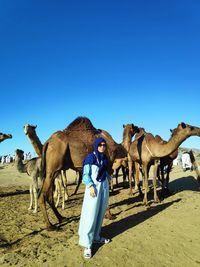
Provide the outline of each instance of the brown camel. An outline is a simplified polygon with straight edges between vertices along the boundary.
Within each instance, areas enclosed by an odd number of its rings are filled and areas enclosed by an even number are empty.
[[[0,143],[7,139],[9,139],[13,137],[11,136],[13,135],[9,134],[0,133]]]
[[[113,164],[112,168],[113,172],[113,178],[115,177],[116,181],[116,185],[118,186],[119,185],[118,180],[119,173],[120,169],[122,169],[123,177],[123,188],[125,188],[126,177],[127,175],[126,171],[128,166],[128,157],[127,157],[120,159],[116,159]],[[111,181],[111,189],[113,192],[113,179]]]
[[[124,124],[123,127],[124,128],[123,133],[123,141],[122,143],[127,152],[128,163],[129,183],[129,187],[132,191],[132,177],[133,163],[129,153],[130,146],[132,141],[132,138],[135,134],[135,137],[138,133],[139,128],[137,126],[137,130],[133,124]]]
[[[54,204],[52,190],[52,184],[54,180],[56,175],[61,169],[66,170],[70,168],[76,171],[80,171],[83,165],[83,161],[87,154],[93,151],[93,145],[96,137],[104,137],[108,145],[107,152],[110,164],[109,165],[109,173],[113,172],[112,171],[112,164],[116,158],[122,158],[126,157],[127,152],[123,148],[119,149],[119,144],[116,143],[108,133],[102,130],[99,130],[94,127],[89,119],[85,117],[77,117],[68,127],[62,131],[55,132],[46,142],[43,147],[42,161],[44,166],[45,174],[44,181],[40,192],[39,199],[40,206],[44,216],[45,221],[47,228],[53,227],[49,220],[47,213],[46,206],[46,202],[48,202],[54,213],[59,221],[61,223],[63,218],[56,208]]]
[[[56,201],[56,208],[58,205],[62,194],[62,209],[65,209],[65,200],[67,200],[69,195],[68,196],[67,185],[67,179],[66,174],[62,169],[60,173],[56,178],[55,181],[55,189],[54,196],[57,200]],[[36,133],[36,131],[37,125],[30,124],[26,124],[23,128],[24,128],[24,132],[27,136],[33,147],[38,156],[41,157],[42,155],[42,151],[43,145],[40,140]],[[63,191],[63,195],[62,193]]]
[[[175,151],[180,145],[183,142],[190,136],[200,136],[200,128],[183,123],[181,123],[174,129],[172,134],[168,142],[163,144],[156,139],[152,134],[148,133],[144,134],[139,138],[133,141],[130,147],[129,152],[130,156],[132,160],[138,162],[142,167],[144,175],[144,186],[145,186],[143,202],[146,206],[148,202],[147,200],[148,178],[148,167],[149,163],[153,160],[158,160],[162,157],[169,155]],[[157,193],[154,190],[154,201],[158,201]],[[153,186],[156,187],[156,185]]]
[[[157,175],[157,176],[159,180],[160,181],[162,186],[162,190],[163,194],[168,193],[169,193],[169,186],[168,188],[169,183],[169,179],[170,179],[169,175],[171,171],[173,163],[173,160],[177,157],[178,153],[178,148],[171,153],[171,154],[160,158],[160,161],[158,165],[155,166],[159,168],[153,172],[158,174]],[[157,135],[154,137],[158,140],[160,140],[160,142],[164,144],[168,142],[164,140],[159,136]],[[164,174],[164,169],[166,166],[166,178]],[[170,130],[173,135],[173,130],[170,129]],[[161,174],[161,179],[160,177]]]
[[[17,169],[20,173],[26,173],[31,177],[30,190],[30,205],[28,209],[30,210],[33,209],[33,213],[37,213],[38,203],[38,198],[37,200],[38,194],[38,177],[42,181],[43,176],[41,162],[41,158],[37,157],[27,161],[25,164],[23,163],[24,155],[24,151],[23,151],[19,149],[16,150],[15,165]]]

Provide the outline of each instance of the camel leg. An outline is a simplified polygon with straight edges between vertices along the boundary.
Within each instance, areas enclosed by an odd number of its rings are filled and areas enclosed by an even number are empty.
[[[55,180],[54,185],[55,183],[55,187],[54,196],[56,198],[56,202],[55,206],[58,207],[60,199],[61,191],[61,186],[59,181],[59,177],[56,177]]]
[[[33,208],[33,185],[31,182],[29,190],[30,194],[30,204],[28,210],[34,209]]]
[[[134,175],[135,185],[134,190],[137,191],[139,187],[138,188],[139,182],[139,164],[135,162],[134,163]]]
[[[165,185],[165,179],[164,170],[164,166],[162,163],[160,166],[161,176],[161,180],[162,190],[164,193]]]
[[[47,197],[48,192],[51,185],[51,181],[50,177],[46,178],[44,178],[43,184],[39,194],[38,201],[39,204],[44,217],[44,220],[47,228],[50,229],[52,228],[52,225],[50,221],[49,220],[47,213],[46,205]]]
[[[126,180],[126,169],[123,165],[122,167],[123,179],[123,188],[125,188],[126,184],[125,186]]]
[[[154,202],[158,203],[159,201],[160,203],[160,200],[157,194],[157,191],[156,184],[157,186],[156,181],[157,173],[159,162],[159,160],[155,160],[154,163],[153,179],[154,196]]]
[[[131,160],[129,153],[128,155],[128,161],[129,175],[129,189],[130,187],[129,195],[132,195],[133,194],[132,181],[132,175],[133,165],[132,158]]]
[[[169,189],[169,179],[170,179],[169,175],[172,168],[172,166],[173,162],[167,165],[167,172],[165,181],[164,190],[166,193],[166,194],[170,195],[168,194],[172,194],[171,193]]]
[[[62,170],[61,169],[61,174],[62,184],[63,190],[64,188],[63,196],[62,209],[65,209],[65,200],[68,200],[69,194],[68,195],[67,184],[67,179],[66,172]]]
[[[36,176],[34,178],[33,188],[33,192],[35,207],[33,213],[37,213],[38,207],[38,183],[37,179],[38,177],[36,173]]]
[[[111,191],[112,193],[114,190],[113,181],[114,175],[115,174],[112,174],[112,178],[109,183]]]
[[[118,179],[119,169],[121,168],[117,168],[115,171],[116,185],[118,188]]]
[[[64,219],[66,218],[64,217],[60,214],[55,206],[54,202],[53,193],[53,188],[54,187],[50,186],[47,194],[47,201],[52,209],[60,224],[63,220]]]
[[[141,188],[139,177],[140,170],[139,169],[140,165],[139,167],[139,163],[135,162],[134,161],[135,173],[134,177],[135,181],[135,191],[139,190],[140,197],[144,198],[143,197],[143,194]]]
[[[64,199],[67,200],[68,200],[69,196],[68,190],[67,187],[67,179],[66,172],[62,170],[61,169],[61,174],[62,182],[64,189],[64,194],[65,192]]]
[[[144,179],[144,194],[143,203],[144,205],[148,205],[147,193],[148,191],[148,170],[147,172],[148,164],[146,163],[143,164]]]
[[[73,194],[71,195],[75,195],[77,192],[82,181],[82,172],[79,172],[79,178],[78,183]]]

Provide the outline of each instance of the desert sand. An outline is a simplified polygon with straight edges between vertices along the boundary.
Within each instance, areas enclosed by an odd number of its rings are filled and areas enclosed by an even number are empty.
[[[173,167],[170,177],[170,188],[174,193],[165,198],[158,204],[153,203],[151,191],[149,194],[149,207],[144,207],[137,192],[131,196],[128,195],[129,190],[121,187],[115,188],[114,193],[110,195],[110,204],[111,212],[117,217],[113,220],[104,219],[102,231],[102,235],[112,239],[111,243],[104,245],[94,245],[94,255],[91,259],[85,260],[82,256],[83,249],[78,245],[78,227],[84,190],[84,186],[82,183],[77,195],[70,197],[66,204],[66,209],[62,210],[60,204],[59,209],[60,213],[68,219],[59,226],[57,231],[46,231],[43,218],[40,209],[37,215],[28,210],[29,202],[29,177],[25,174],[19,174],[16,170],[12,163],[5,166],[0,166],[0,266],[65,266],[69,267],[84,266],[120,266],[160,266],[172,266],[176,267],[189,266],[200,266],[200,214],[200,190],[199,185],[196,180],[196,175],[194,171],[189,171],[183,172],[180,166]],[[68,187],[71,194],[75,188],[74,180],[75,173],[69,172],[70,183]],[[48,208],[52,224],[57,224],[56,219]],[[151,178],[149,182],[151,185]],[[158,186],[158,193],[160,189]]]

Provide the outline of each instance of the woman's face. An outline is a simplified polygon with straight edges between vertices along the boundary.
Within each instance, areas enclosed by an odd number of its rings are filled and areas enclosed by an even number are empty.
[[[98,151],[101,153],[105,152],[106,148],[107,147],[105,142],[101,142],[98,146]]]

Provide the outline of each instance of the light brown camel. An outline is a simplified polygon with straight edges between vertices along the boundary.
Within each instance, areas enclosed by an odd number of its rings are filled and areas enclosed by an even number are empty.
[[[133,162],[130,156],[129,151],[132,140],[132,138],[135,134],[135,139],[137,135],[138,137],[139,129],[141,129],[137,127],[137,130],[133,124],[124,124],[123,127],[124,128],[123,133],[123,139],[122,143],[127,152],[128,164],[128,176],[130,192],[132,192],[132,184],[133,174],[132,176],[133,168]],[[124,174],[123,176],[125,176]]]
[[[85,117],[77,117],[68,127],[62,131],[55,132],[46,142],[43,147],[43,151],[42,160],[45,172],[44,181],[39,196],[39,202],[45,221],[47,228],[53,227],[49,220],[47,213],[46,206],[46,202],[48,202],[54,213],[59,221],[62,222],[63,218],[56,208],[54,204],[53,196],[52,191],[52,184],[54,180],[56,175],[61,169],[66,170],[70,168],[76,171],[80,171],[83,165],[83,161],[88,153],[93,152],[93,145],[96,137],[101,137],[105,138],[108,145],[107,152],[110,164],[109,165],[109,173],[113,172],[112,171],[112,164],[116,158],[121,158],[125,157],[127,153],[125,150],[119,149],[119,145],[115,142],[109,134],[105,134],[104,130],[99,130],[94,127],[89,119]]]
[[[172,134],[168,142],[163,144],[159,142],[152,134],[146,133],[136,140],[133,141],[130,147],[129,152],[132,160],[138,162],[142,167],[144,175],[144,186],[145,186],[143,202],[146,206],[148,202],[147,200],[148,178],[148,167],[149,163],[153,160],[157,160],[174,152],[180,145],[183,142],[190,136],[200,136],[200,128],[183,123],[181,123],[174,129]],[[154,201],[158,201],[157,194],[158,193],[154,192]]]
[[[116,181],[116,185],[118,186],[118,180],[119,170],[122,169],[123,177],[123,186],[125,189],[126,174],[126,170],[128,166],[128,157],[127,157],[120,159],[116,159],[114,162],[112,166],[113,174],[113,178],[115,177]],[[111,181],[111,189],[113,192],[113,179]]]
[[[38,205],[38,177],[42,181],[43,176],[41,162],[41,158],[37,157],[27,161],[26,163],[23,163],[24,155],[24,151],[23,151],[19,149],[16,150],[15,165],[17,169],[20,173],[26,173],[31,177],[30,190],[30,205],[28,209],[30,210],[33,209],[33,213],[37,213]]]
[[[62,209],[65,209],[65,200],[67,200],[69,196],[68,194],[67,187],[67,179],[66,174],[62,169],[60,173],[55,179],[55,189],[54,196],[57,200],[56,201],[56,207],[58,207],[60,201],[61,195],[62,197]],[[33,147],[38,156],[41,157],[42,155],[42,151],[43,145],[37,135],[36,131],[37,125],[29,124],[27,124],[23,127],[25,135],[27,136]]]
[[[13,135],[9,134],[0,133],[0,143],[7,139],[11,139],[13,137],[11,136]]]

